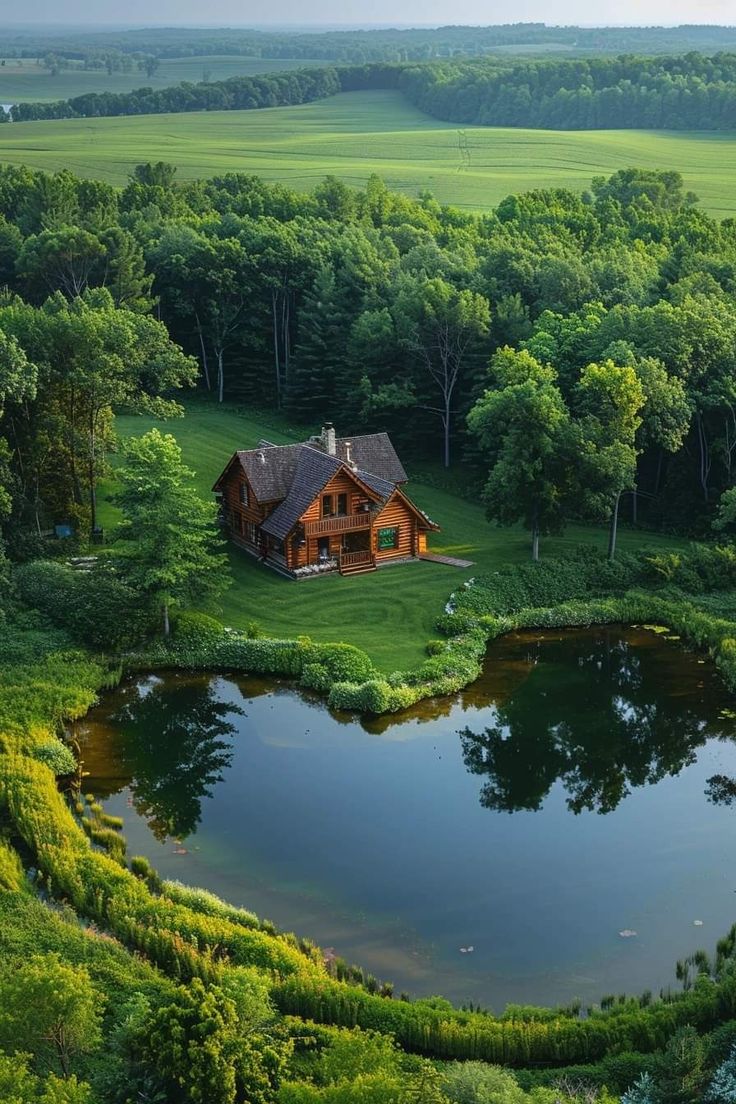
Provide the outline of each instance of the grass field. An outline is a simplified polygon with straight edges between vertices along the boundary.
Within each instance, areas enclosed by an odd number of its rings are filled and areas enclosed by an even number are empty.
[[[315,65],[325,65],[324,61],[282,59],[278,60],[227,56],[212,56],[162,60],[156,73],[150,79],[144,72],[137,70],[129,73],[76,69],[64,70],[55,76],[32,59],[2,59],[4,63],[0,65],[0,103],[40,102],[64,99],[91,92],[128,92],[144,86],[158,89],[171,86],[182,81],[197,82],[202,81],[206,72],[209,80],[222,80],[230,77],[283,71]]]
[[[381,668],[387,671],[413,666],[425,657],[424,646],[436,633],[435,625],[451,591],[472,575],[496,569],[501,563],[522,561],[529,557],[529,539],[522,530],[498,529],[488,524],[481,506],[411,480],[408,492],[441,526],[443,531],[430,537],[431,550],[474,560],[473,568],[461,569],[425,562],[382,568],[377,573],[351,578],[328,576],[295,583],[277,575],[237,548],[231,550],[234,584],[223,600],[222,620],[237,628],[254,619],[271,635],[289,637],[305,634],[320,642],[342,640],[364,648]],[[205,497],[234,449],[252,447],[263,437],[277,444],[308,436],[275,428],[273,419],[261,421],[233,410],[198,404],[191,407],[184,419],[157,424],[177,437],[187,463],[195,470],[198,491]],[[602,530],[574,525],[563,537],[543,541],[542,555],[552,555],[581,542],[590,542],[603,549],[608,535]],[[621,532],[622,549],[645,545],[673,547],[676,542],[644,532]],[[120,417],[117,424],[121,437],[143,433],[153,424],[148,418]],[[109,532],[116,518],[110,504],[103,501],[100,520]]]
[[[66,166],[80,175],[105,179],[118,184],[125,182],[133,166],[141,161],[163,159],[178,165],[180,178],[198,178],[228,171],[252,172],[306,191],[329,173],[361,186],[372,172],[380,174],[391,188],[415,194],[428,187],[441,202],[478,210],[489,208],[511,193],[533,188],[563,186],[579,190],[589,186],[592,177],[629,166],[678,169],[709,212],[720,217],[736,214],[736,134],[623,131],[562,132],[473,127],[463,129],[428,117],[395,92],[358,92],[342,94],[313,104],[240,112],[219,112],[22,123],[0,127],[0,160],[52,171]]]

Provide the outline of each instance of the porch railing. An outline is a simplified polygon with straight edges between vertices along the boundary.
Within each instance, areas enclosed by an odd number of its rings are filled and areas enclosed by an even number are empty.
[[[339,565],[341,570],[346,567],[356,566],[366,564],[371,564],[373,561],[373,555],[370,549],[351,552],[344,552],[340,554]]]
[[[311,537],[364,529],[369,529],[371,521],[369,512],[362,512],[331,517],[325,517],[315,521],[307,521],[304,526],[306,536]]]

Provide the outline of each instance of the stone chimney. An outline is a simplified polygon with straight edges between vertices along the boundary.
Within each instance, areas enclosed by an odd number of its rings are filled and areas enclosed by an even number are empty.
[[[329,455],[336,456],[336,436],[334,427],[332,423],[328,422],[323,425],[321,433],[321,439],[323,450]]]

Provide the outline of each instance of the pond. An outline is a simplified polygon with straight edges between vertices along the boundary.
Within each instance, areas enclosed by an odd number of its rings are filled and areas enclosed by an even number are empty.
[[[456,698],[430,702],[398,716],[364,719],[333,714],[321,703],[282,683],[232,675],[170,674],[127,680],[77,727],[87,777],[84,788],[98,796],[109,813],[123,815],[130,853],[147,855],[162,875],[206,888],[318,943],[414,995],[440,994],[499,1010],[508,1002],[550,1004],[673,985],[675,960],[701,947],[711,949],[736,916],[736,731],[733,703],[710,664],[654,630],[608,628],[511,634],[491,644],[482,678]]]

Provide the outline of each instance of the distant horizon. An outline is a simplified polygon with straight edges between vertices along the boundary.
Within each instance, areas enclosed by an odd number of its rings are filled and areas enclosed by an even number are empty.
[[[543,23],[550,27],[623,28],[698,26],[736,26],[733,0],[643,0],[599,0],[596,21],[590,21],[590,0],[516,0],[513,21],[508,18],[508,6],[497,0],[421,0],[403,0],[401,22],[395,19],[395,0],[313,0],[308,6],[297,0],[252,0],[244,5],[241,0],[210,0],[208,21],[201,21],[201,5],[195,0],[158,0],[156,20],[150,19],[150,0],[127,0],[125,21],[120,19],[120,6],[110,0],[65,0],[66,18],[59,20],[59,5],[48,0],[26,0],[22,19],[0,20],[0,27],[20,33],[45,27],[48,31],[89,29],[122,30],[171,27],[201,29],[232,28],[320,30],[391,29],[425,29],[444,26],[497,26],[524,23]]]
[[[265,22],[260,20],[242,21],[231,20],[212,22],[168,19],[160,21],[144,21],[120,22],[116,20],[92,21],[80,18],[59,22],[53,22],[40,17],[22,22],[0,21],[0,29],[20,33],[24,30],[42,27],[55,31],[69,28],[94,31],[98,29],[128,31],[170,28],[200,30],[218,30],[222,29],[249,30],[346,31],[359,29],[374,30],[429,30],[450,27],[480,28],[543,25],[550,29],[578,28],[583,29],[675,29],[683,27],[722,27],[730,29],[736,27],[736,17],[731,23],[716,19],[691,21],[683,19],[671,22],[636,21],[632,20],[595,22],[576,20],[525,19],[513,21],[444,20],[399,22],[387,20],[373,21],[337,21],[325,19],[321,21],[283,20]]]

